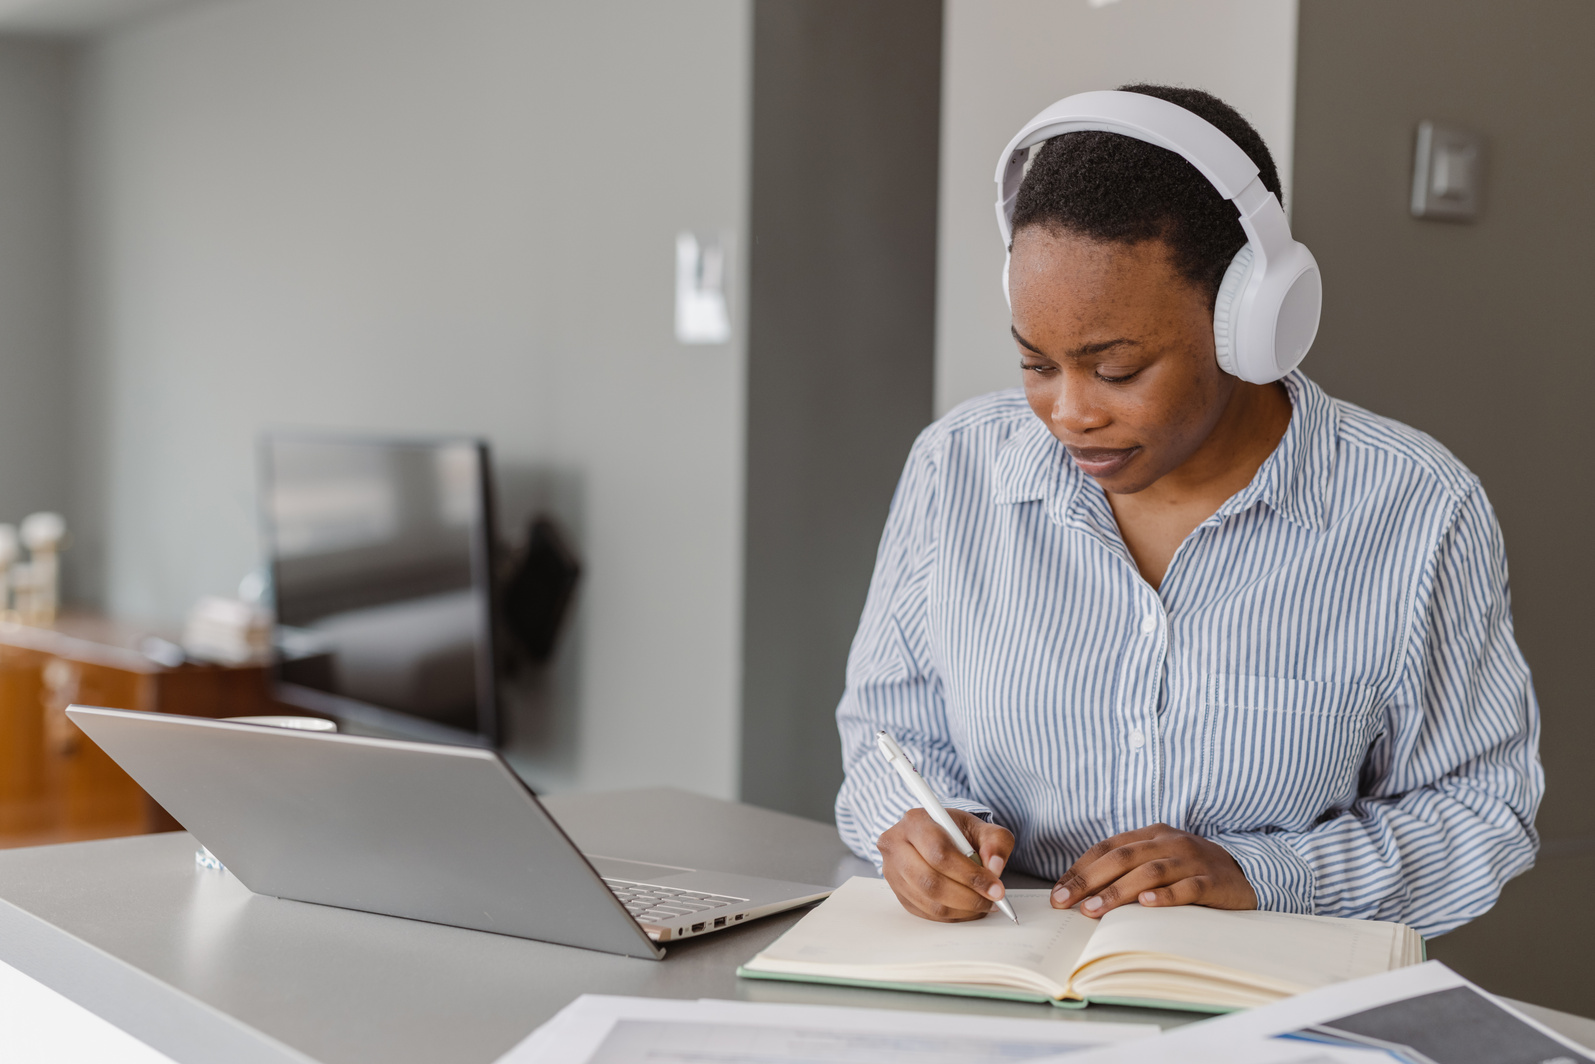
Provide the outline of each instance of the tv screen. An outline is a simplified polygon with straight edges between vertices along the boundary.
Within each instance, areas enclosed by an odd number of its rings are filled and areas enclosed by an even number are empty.
[[[449,738],[448,731],[491,744],[498,735],[493,636],[492,546],[488,453],[484,441],[467,438],[395,440],[274,434],[263,438],[261,499],[279,632],[284,700],[424,738]]]

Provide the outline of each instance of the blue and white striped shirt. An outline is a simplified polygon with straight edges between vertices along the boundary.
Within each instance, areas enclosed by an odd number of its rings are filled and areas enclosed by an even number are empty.
[[[1016,833],[1013,867],[1053,879],[1098,840],[1161,821],[1221,843],[1239,862],[1264,909],[1404,921],[1432,936],[1488,911],[1505,881],[1531,865],[1539,842],[1532,824],[1543,789],[1536,696],[1512,631],[1504,550],[1496,519],[1476,478],[1431,437],[1333,398],[1297,372],[1284,380],[1294,408],[1286,435],[1249,484],[1186,537],[1156,590],[1138,574],[1101,487],[1079,471],[1017,389],[968,401],[928,428],[915,443],[893,501],[837,713],[847,775],[836,803],[837,825],[850,848],[880,864],[875,839],[914,804],[872,743],[877,728],[890,730],[948,805],[989,817]]]

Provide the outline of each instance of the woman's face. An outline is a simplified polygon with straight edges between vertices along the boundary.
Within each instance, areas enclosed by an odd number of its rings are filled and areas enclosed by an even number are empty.
[[[1014,235],[1009,280],[1014,336],[1020,352],[1026,395],[1032,409],[1069,451],[1079,468],[1112,494],[1137,493],[1185,463],[1207,439],[1224,412],[1238,381],[1216,365],[1211,311],[1207,295],[1177,273],[1169,259],[1167,245],[1158,239],[1134,244],[1102,243],[1044,226],[1028,226]]]

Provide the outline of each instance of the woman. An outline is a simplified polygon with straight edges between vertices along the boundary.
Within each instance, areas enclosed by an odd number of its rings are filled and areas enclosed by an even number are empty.
[[[838,712],[847,775],[835,807],[843,839],[878,864],[906,909],[931,920],[978,919],[1001,897],[1004,866],[1056,879],[1051,903],[1097,917],[1122,904],[1207,906],[1400,920],[1431,936],[1482,914],[1537,851],[1533,820],[1543,790],[1535,693],[1513,637],[1501,532],[1477,479],[1429,436],[1329,397],[1298,371],[1259,385],[1224,372],[1215,357],[1214,308],[1231,263],[1248,242],[1233,205],[1182,155],[1128,136],[1096,131],[1058,135],[1034,151],[1013,207],[1009,299],[1025,388],[970,400],[928,428],[915,444],[893,502]],[[891,731],[958,819],[986,865],[962,858],[874,752],[875,730]],[[1233,108],[1198,90],[1130,86],[1196,113],[1242,148],[1276,197],[1281,187],[1265,144]]]

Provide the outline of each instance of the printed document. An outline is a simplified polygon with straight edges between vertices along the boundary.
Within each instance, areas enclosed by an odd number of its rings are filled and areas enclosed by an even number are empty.
[[[707,1061],[759,1060],[760,1064],[1011,1064],[1156,1035],[1156,1025],[1083,1022],[1071,1019],[1014,1019],[946,1013],[705,1000],[700,1001],[583,995],[500,1059],[499,1064],[697,1064]]]
[[[1108,1047],[1067,1058],[1070,1064],[1124,1064],[1176,1060],[1186,1064],[1290,1064],[1321,1059],[1341,1060],[1364,1057],[1390,1064],[1595,1064],[1595,1055],[1474,985],[1439,962],[1430,962],[1316,990],[1271,1005],[1178,1029],[1138,1045]]]

